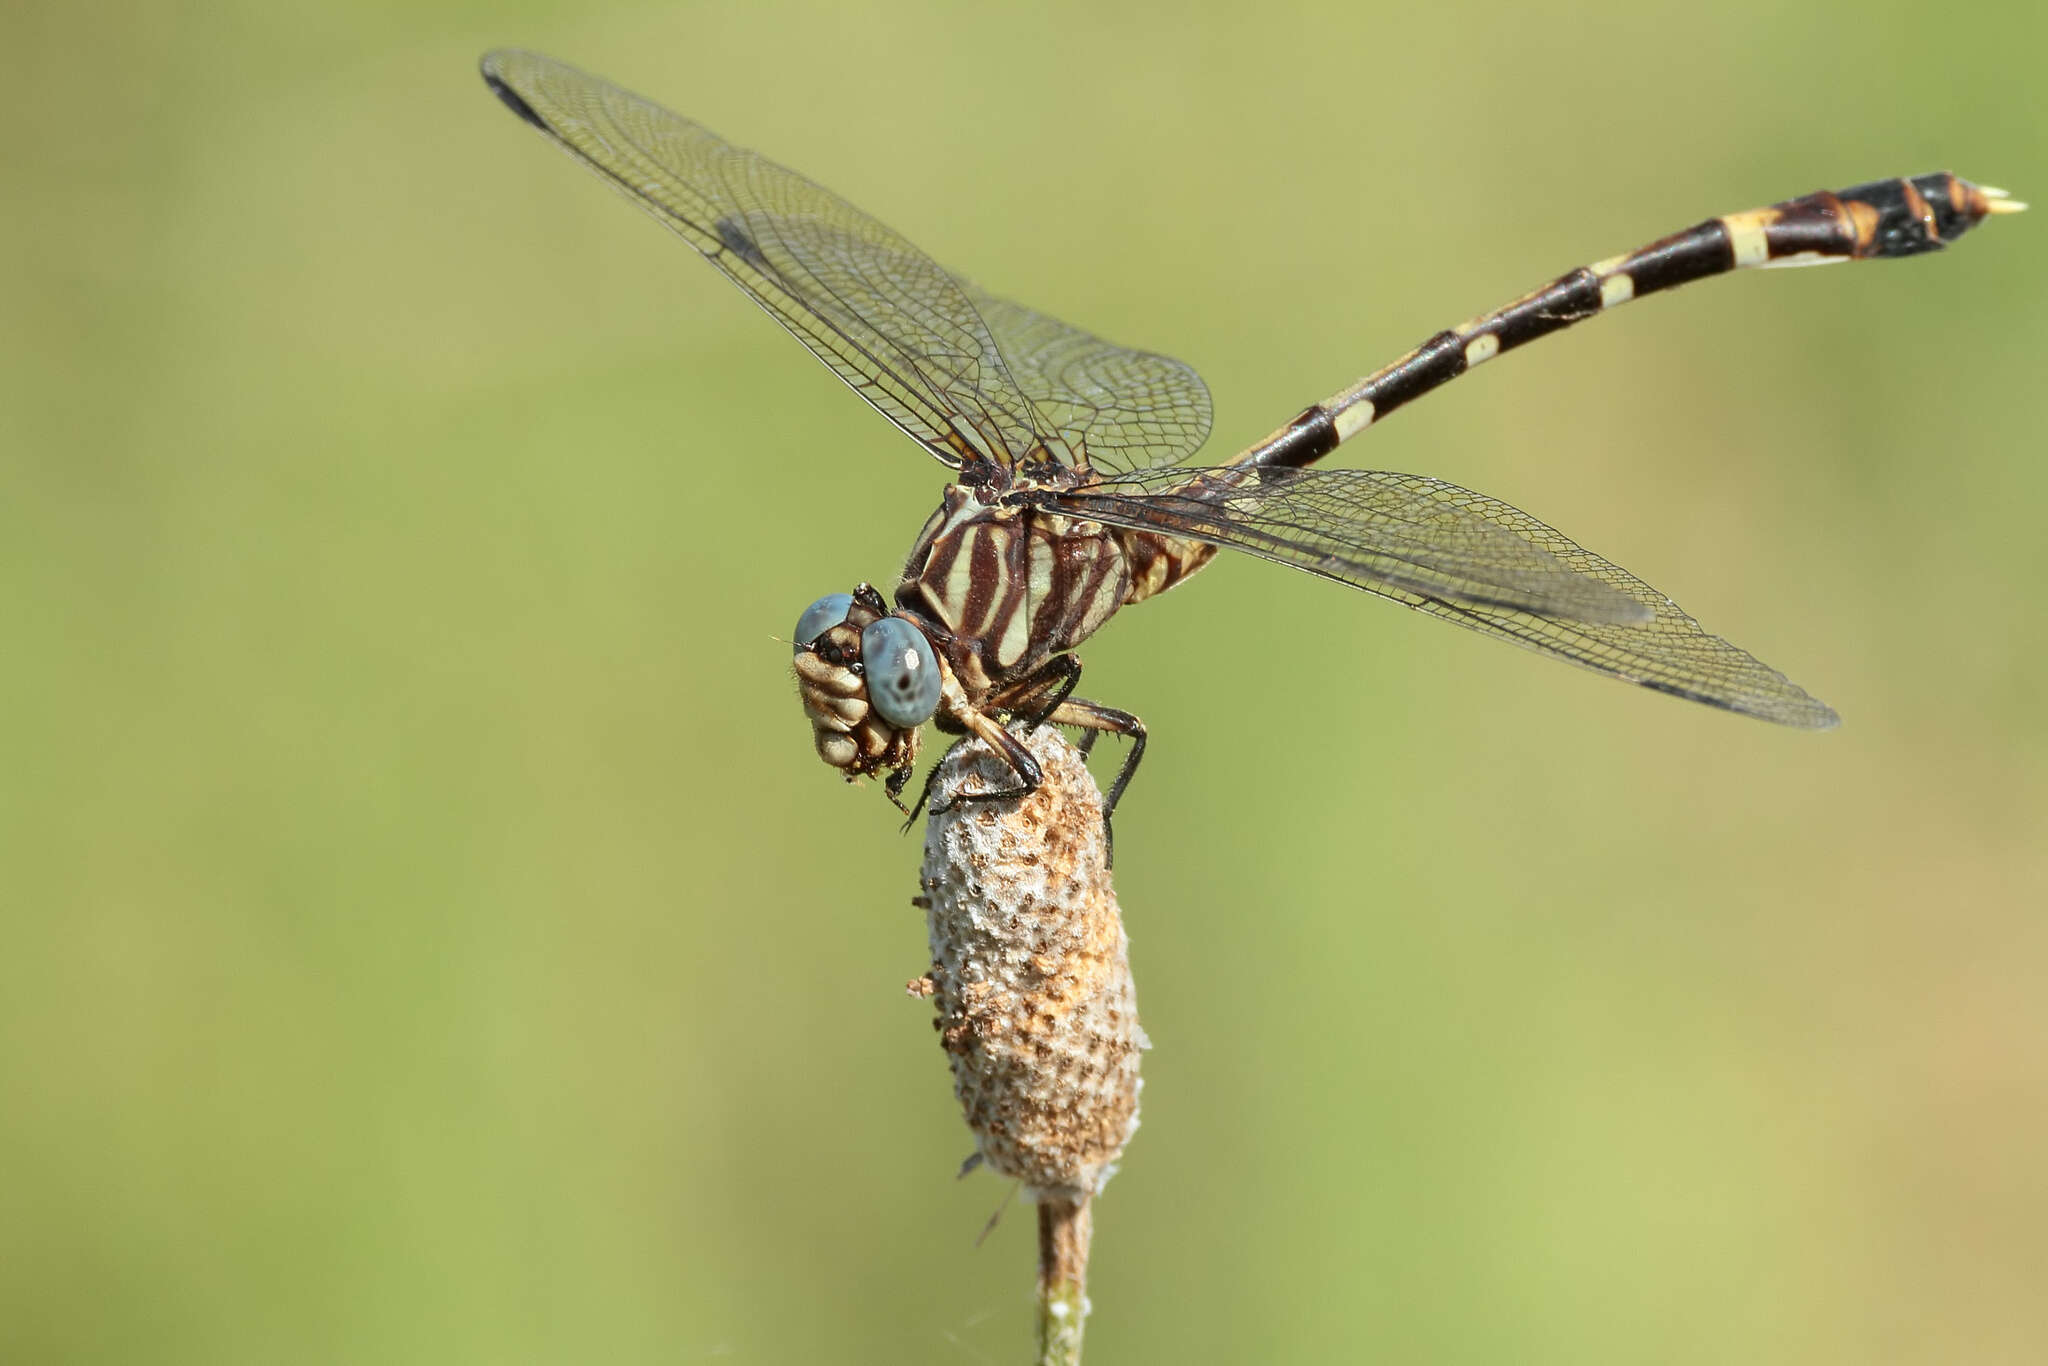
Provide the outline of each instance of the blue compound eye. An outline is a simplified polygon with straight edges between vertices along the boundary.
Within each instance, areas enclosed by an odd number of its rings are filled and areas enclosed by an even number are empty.
[[[926,637],[908,622],[894,616],[870,623],[862,632],[861,651],[868,695],[874,710],[892,726],[907,729],[921,725],[934,715],[941,687],[939,668]]]
[[[805,609],[798,621],[794,638],[794,653],[799,653],[811,647],[821,634],[845,620],[853,602],[851,595],[844,593],[833,593],[820,598]]]

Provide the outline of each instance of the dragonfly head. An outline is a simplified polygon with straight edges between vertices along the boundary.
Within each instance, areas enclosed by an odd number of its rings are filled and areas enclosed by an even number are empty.
[[[890,770],[906,771],[916,760],[920,727],[935,714],[943,681],[940,659],[923,632],[906,617],[890,614],[879,592],[864,583],[853,594],[835,593],[816,600],[800,617],[794,639],[794,670],[803,706],[813,726],[818,757],[851,779]]]

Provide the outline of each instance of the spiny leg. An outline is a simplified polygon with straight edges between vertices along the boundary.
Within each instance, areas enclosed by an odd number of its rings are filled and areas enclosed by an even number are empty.
[[[1027,731],[1047,722],[1082,731],[1079,747],[1085,758],[1099,733],[1112,732],[1129,738],[1132,743],[1107,796],[1103,811],[1106,856],[1113,866],[1114,842],[1111,818],[1143,757],[1148,736],[1142,721],[1133,714],[1071,695],[1082,671],[1078,660],[1069,655],[1055,657],[1005,692],[1001,710],[1020,716],[1028,714]],[[953,803],[993,801],[1027,797],[1042,783],[1042,770],[1027,748],[985,711],[961,709],[955,713],[971,733],[998,750],[1020,779],[1020,786],[957,794]],[[906,832],[929,802],[943,761],[929,771],[917,802],[909,809]],[[934,805],[934,814],[948,808]]]
[[[1046,722],[1074,691],[1082,672],[1080,661],[1072,653],[1053,656],[1024,678],[1003,691],[998,709],[1025,719],[1026,732],[1034,731]]]
[[[1105,806],[1105,820],[1112,814],[1142,757],[1146,736],[1144,725],[1135,715],[1083,699],[1070,698],[1083,671],[1079,659],[1070,653],[1053,657],[1002,694],[1001,709],[1017,714],[1030,713],[1027,730],[1047,722],[1079,729],[1082,733],[1078,747],[1085,758],[1091,753],[1096,737],[1107,731],[1130,737],[1134,745],[1121,766]]]
[[[1081,672],[1079,661],[1069,654],[1054,657],[1004,692],[1004,702],[996,709],[1026,718],[1025,732],[1035,731],[1063,704],[1076,686]],[[904,828],[908,830],[929,800],[943,761],[941,757],[928,772],[919,797],[911,808],[903,808],[900,801],[895,804],[908,815]],[[1026,795],[1038,785],[1034,781],[1030,787],[1014,794]],[[976,796],[975,800],[988,800],[988,796]]]
[[[1061,703],[1048,717],[1054,724],[1078,728],[1084,732],[1083,753],[1087,753],[1097,735],[1108,732],[1127,737],[1132,743],[1105,802],[1104,813],[1106,822],[1113,813],[1140,763],[1145,752],[1147,733],[1143,722],[1133,714],[1084,699],[1071,699]]]
[[[945,760],[943,755],[932,763],[921,786],[919,795],[915,802],[906,812],[906,820],[902,828],[902,833],[908,833],[929,801]]]
[[[1382,417],[1503,352],[1638,298],[1704,278],[1741,269],[1902,257],[1940,249],[1990,215],[2017,212],[2027,207],[2005,193],[1941,172],[1864,184],[1837,192],[1821,191],[1764,208],[1714,218],[1620,256],[1581,267],[1516,300],[1433,336],[1403,357],[1303,413],[1247,451],[1233,464],[1257,467],[1298,467],[1314,463]]]
[[[1048,721],[1082,730],[1076,747],[1085,758],[1089,756],[1096,740],[1106,729],[1125,734],[1133,733],[1124,724],[1102,725],[1057,715],[1066,705],[1078,683],[1083,668],[1077,656],[1066,654],[1052,657],[1004,693],[1000,709],[1016,715],[1028,715],[1027,732]],[[1142,751],[1143,727],[1134,716],[1082,700],[1076,704],[1077,713],[1124,718],[1138,735],[1138,749]],[[1120,795],[1136,763],[1135,754],[1121,771],[1114,792]],[[1116,801],[1113,794],[1110,804],[1112,810]]]
[[[883,784],[883,789],[887,797],[895,807],[907,816],[906,827],[916,819],[916,809],[906,808],[901,801],[901,794],[911,775],[912,769],[908,766],[891,771]],[[919,807],[923,802],[923,797],[919,798]]]
[[[1141,720],[1132,714],[1083,699],[1066,698],[1079,674],[1078,664],[1065,682],[1060,701],[1034,724],[1049,720],[1056,725],[1078,728],[1084,733],[1079,747],[1085,758],[1098,734],[1111,732],[1128,737],[1132,743],[1104,804],[1103,815],[1106,863],[1114,867],[1113,813],[1142,759],[1148,734]],[[954,802],[1002,800],[1027,796],[1042,782],[1042,773],[1033,756],[1004,729],[989,722],[989,727],[1007,743],[998,742],[977,726],[974,733],[998,747],[1026,785],[1017,788],[958,794]],[[929,799],[941,768],[935,763],[905,826],[906,832]],[[935,814],[948,808],[934,805]]]
[[[1104,804],[1103,813],[1106,865],[1114,867],[1114,846],[1113,813],[1143,757],[1147,739],[1145,725],[1135,715],[1083,699],[1071,699],[1061,704],[1050,717],[1055,724],[1080,728],[1086,737],[1082,749],[1084,757],[1092,746],[1093,737],[1105,731],[1129,737],[1131,745]]]
[[[1017,776],[1020,785],[977,792],[958,792],[949,804],[933,805],[932,810],[937,814],[963,803],[1021,799],[1036,791],[1043,781],[1042,769],[1036,758],[1019,740],[987,713],[977,709],[958,711],[957,716],[971,734],[996,750]],[[931,771],[909,820],[914,823],[918,809],[923,809],[929,799],[943,761]]]

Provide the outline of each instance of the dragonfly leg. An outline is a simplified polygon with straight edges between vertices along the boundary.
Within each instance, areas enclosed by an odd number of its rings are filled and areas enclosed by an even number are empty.
[[[1018,786],[955,795],[952,804],[1022,798],[1036,790],[1043,779],[1040,767],[1027,748],[991,715],[992,711],[1023,720],[1025,734],[1047,723],[1080,730],[1079,748],[1086,757],[1100,733],[1109,732],[1129,737],[1132,743],[1103,807],[1105,841],[1113,861],[1113,835],[1109,820],[1142,759],[1146,743],[1146,728],[1136,715],[1072,696],[1082,671],[1080,660],[1069,654],[1055,656],[1003,691],[989,711],[965,705],[963,697],[953,708],[953,726],[966,730],[997,750],[1020,779]],[[931,801],[940,768],[934,765],[916,802],[909,810],[906,830]],[[932,805],[935,814],[946,806]]]
[[[1027,797],[1042,784],[1042,770],[1036,758],[1019,740],[987,713],[976,710],[959,715],[969,732],[997,751],[1019,779],[1018,785],[973,792],[959,792],[949,803],[932,805],[932,811],[937,814],[963,803],[1007,800]],[[921,809],[930,796],[938,771],[936,765],[917,804]]]
[[[1125,736],[1132,742],[1105,803],[1104,813],[1106,822],[1113,813],[1140,763],[1145,752],[1147,733],[1143,722],[1133,714],[1084,699],[1067,699],[1051,711],[1049,718],[1054,724],[1077,728],[1083,732],[1081,747],[1085,755],[1098,734],[1107,732]]]
[[[911,767],[903,767],[892,771],[884,781],[883,786],[885,794],[892,804],[907,817],[906,826],[916,818],[916,809],[905,807],[901,799],[901,793],[907,784],[912,772]],[[919,798],[919,806],[923,805],[923,797]]]
[[[1053,657],[1004,691],[999,709],[1024,720],[1027,734],[1044,724],[1068,699],[1078,683],[1082,669],[1080,661],[1070,653]]]
[[[943,764],[943,757],[933,762],[921,787],[920,793],[915,802],[906,812],[907,818],[902,828],[902,833],[908,833],[913,826],[929,801]]]
[[[1014,715],[1028,717],[1027,729],[1049,722],[1081,731],[1078,747],[1086,758],[1100,734],[1109,732],[1129,737],[1133,743],[1117,775],[1104,806],[1105,837],[1113,852],[1113,839],[1109,830],[1109,820],[1143,757],[1146,740],[1146,728],[1136,715],[1091,701],[1071,697],[1081,675],[1081,662],[1071,654],[1056,655],[1001,694],[1000,709]]]

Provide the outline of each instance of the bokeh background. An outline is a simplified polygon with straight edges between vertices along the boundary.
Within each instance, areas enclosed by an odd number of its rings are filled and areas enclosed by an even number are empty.
[[[978,281],[1116,339],[1187,357],[1216,393],[1218,458],[1434,330],[1566,269],[1708,216],[1825,186],[1942,167],[2048,199],[2039,6],[1817,3],[1008,7],[526,3],[15,6],[0,22],[0,247],[0,1358],[10,1362],[1017,1361],[1030,1339],[1031,1216],[1018,1208],[976,1249],[1003,1183],[952,1175],[968,1148],[923,1005],[900,991],[925,964],[917,854],[878,793],[836,784],[813,758],[778,640],[813,596],[891,574],[942,485],[931,465],[687,251],[506,115],[473,74],[481,49],[516,42],[570,58],[815,175]],[[2003,1363],[2048,1355],[2048,638],[2042,213],[1912,263],[1726,279],[1653,301],[1487,368],[1346,451],[1353,462],[1446,475],[1524,506],[1637,572],[1840,708],[1838,734],[1795,735],[1602,681],[1263,563],[1231,562],[1119,621],[1086,651],[1089,692],[1143,714],[1156,743],[1119,822],[1120,884],[1150,1036],[1143,1128],[1097,1214],[1094,1361]]]

